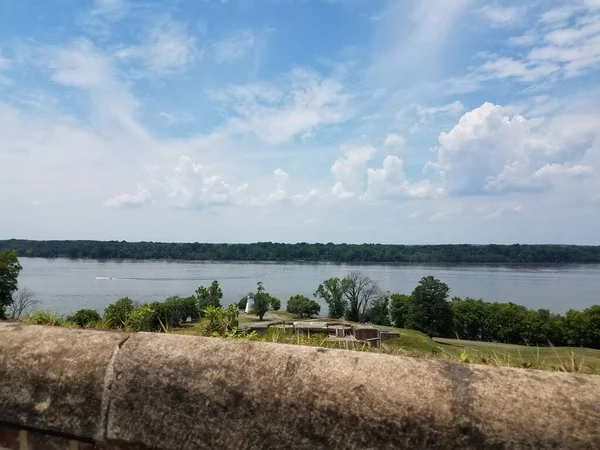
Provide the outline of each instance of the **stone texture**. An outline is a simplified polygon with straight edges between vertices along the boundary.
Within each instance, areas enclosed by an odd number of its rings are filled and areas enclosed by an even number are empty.
[[[28,326],[17,323],[0,323],[0,422],[23,426],[77,437],[90,438],[100,437],[103,432],[102,404],[106,372],[113,353],[127,336],[120,333],[38,326]]]
[[[8,423],[25,426],[33,448],[59,448],[66,443],[81,450],[170,449],[389,449],[501,449],[600,448],[600,377],[481,366],[330,349],[174,335],[140,333],[129,336],[118,333],[0,324],[0,447],[15,448],[15,428],[2,425]],[[75,442],[69,439],[91,440],[104,435],[109,441],[91,443]],[[43,436],[47,430],[63,437]],[[120,343],[121,349],[111,357]]]

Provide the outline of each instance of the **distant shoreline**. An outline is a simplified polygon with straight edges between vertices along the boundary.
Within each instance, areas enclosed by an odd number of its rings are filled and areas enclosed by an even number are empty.
[[[0,241],[0,251],[13,248],[20,257],[84,259],[104,261],[109,260],[119,261],[136,260],[207,262],[305,263],[362,264],[459,265],[523,265],[600,264],[600,246],[561,245],[551,244],[514,244],[508,245],[486,244],[482,245],[468,244],[428,245],[362,244],[310,244],[306,243],[286,244],[266,242],[243,244],[176,243],[77,240],[46,241],[9,239]]]

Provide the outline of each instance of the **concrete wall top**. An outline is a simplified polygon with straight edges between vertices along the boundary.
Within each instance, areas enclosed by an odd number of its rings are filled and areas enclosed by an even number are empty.
[[[600,377],[471,365],[359,352],[168,334],[132,334],[0,323],[0,423],[51,433],[87,442],[120,445],[124,448],[185,449],[248,449],[271,448],[301,449],[338,448],[371,449],[426,448],[600,448]]]

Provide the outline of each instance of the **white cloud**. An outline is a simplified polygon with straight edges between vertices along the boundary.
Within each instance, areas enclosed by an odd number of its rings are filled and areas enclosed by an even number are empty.
[[[331,172],[335,180],[335,184],[332,190],[333,195],[340,199],[347,199],[358,196],[364,189],[366,165],[376,152],[375,148],[369,145],[363,145],[361,146],[343,146],[342,151],[344,155],[335,161],[331,168]]]
[[[318,189],[314,188],[312,188],[305,194],[297,194],[290,196],[290,199],[296,204],[303,205],[317,198],[319,193]]]
[[[116,52],[116,56],[123,60],[132,60],[140,63],[143,71],[140,75],[163,75],[184,69],[194,62],[201,54],[197,47],[196,40],[183,24],[170,19],[163,19],[155,24],[150,30],[148,35],[143,43],[139,45],[121,48]]]
[[[227,38],[216,42],[212,44],[212,50],[215,60],[220,63],[229,62],[243,58],[251,52],[257,43],[257,38],[253,32],[248,30],[245,30]]]
[[[239,192],[232,188],[222,180],[220,176],[212,174],[207,174],[202,165],[195,163],[192,158],[186,155],[182,155],[172,172],[166,176],[164,182],[158,184],[162,184],[163,188],[166,193],[169,203],[176,208],[198,208],[217,205],[222,205],[230,203],[234,201],[234,192]]]
[[[229,120],[225,127],[230,134],[254,134],[263,142],[273,145],[280,144],[300,135],[310,132],[323,125],[338,123],[347,119],[350,114],[347,107],[348,97],[340,83],[332,78],[326,78],[315,72],[304,69],[295,69],[281,79],[271,84],[255,84],[231,86],[227,89],[213,94],[214,99],[231,108],[238,117]]]
[[[504,7],[497,3],[494,3],[483,6],[478,12],[493,26],[506,26],[515,25],[523,19],[526,13],[526,8],[513,6],[508,7]]]
[[[530,47],[529,51],[521,56],[493,56],[481,66],[480,72],[496,78],[513,78],[527,82],[534,82],[552,77],[574,77],[598,68],[600,64],[600,15],[593,12],[585,14],[578,14],[577,19],[571,23],[566,19],[570,19],[577,9],[572,7],[564,7],[547,11],[540,19],[541,29],[536,31],[530,30],[524,35],[510,38],[508,43]]]
[[[406,141],[404,137],[400,135],[396,134],[388,134],[385,139],[384,144],[385,147],[393,146],[402,147],[405,145]]]
[[[558,22],[562,22],[569,19],[571,17],[577,12],[577,8],[571,5],[569,6],[564,6],[553,8],[549,10],[544,12],[541,16],[540,21],[543,23],[548,23],[552,24]]]
[[[485,103],[480,107],[466,113],[449,133],[440,133],[437,160],[429,166],[439,170],[444,190],[450,194],[475,194],[547,189],[567,178],[590,173],[591,169],[575,163],[586,155],[600,131],[596,126],[596,117],[562,115],[551,122],[540,120],[527,120],[518,114],[510,118],[503,107]]]
[[[144,206],[151,203],[152,201],[151,195],[149,191],[143,189],[134,194],[130,194],[126,193],[111,198],[104,203],[105,206],[113,208],[135,208]]]
[[[393,155],[389,155],[384,159],[382,169],[375,169],[369,168],[367,171],[368,182],[366,191],[360,198],[364,200],[373,200],[391,198],[425,198],[433,195],[434,189],[427,180],[416,183],[410,183],[406,179],[401,159]]]

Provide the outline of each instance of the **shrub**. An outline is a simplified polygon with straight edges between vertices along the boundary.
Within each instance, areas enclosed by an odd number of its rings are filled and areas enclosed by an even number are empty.
[[[242,310],[246,310],[245,309],[247,305],[247,296],[245,296],[241,298],[237,304],[238,305],[238,309]]]
[[[127,330],[134,332],[139,332],[143,331],[148,332],[156,332],[161,331],[160,323],[158,322],[155,309],[149,305],[142,305],[131,313],[128,318],[126,326]]]
[[[96,310],[88,309],[80,309],[74,314],[68,317],[67,321],[73,323],[82,328],[88,327],[94,323],[100,321],[101,317]]]
[[[306,317],[310,317],[319,314],[321,306],[315,301],[310,299],[305,296],[301,295],[296,295],[289,298],[287,305],[287,312],[294,314],[299,318]]]
[[[58,313],[51,311],[35,310],[30,313],[24,321],[25,323],[29,324],[38,325],[61,326],[65,323],[64,317]]]
[[[134,311],[133,301],[129,298],[125,297],[120,299],[116,302],[108,306],[104,311],[104,319],[110,328],[125,328],[130,314]]]
[[[233,304],[224,310],[222,307],[208,306],[203,312],[208,321],[204,329],[208,335],[225,336],[236,331],[239,324],[238,315],[239,317],[239,312],[236,306]]]

